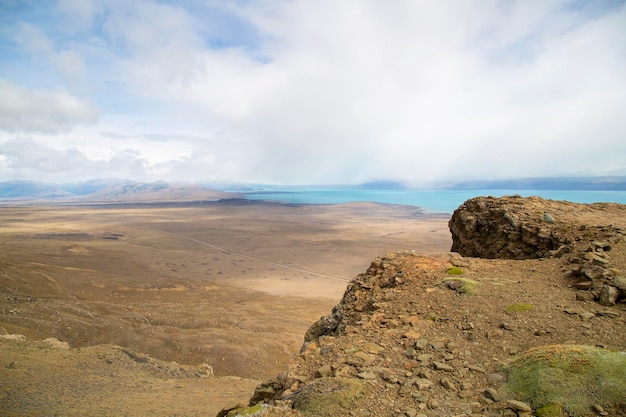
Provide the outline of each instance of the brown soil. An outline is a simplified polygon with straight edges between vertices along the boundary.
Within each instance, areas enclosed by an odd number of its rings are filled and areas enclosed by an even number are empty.
[[[305,206],[232,202],[186,205],[2,207],[0,218],[0,334],[23,334],[30,342],[2,341],[0,371],[0,415],[41,415],[42,408],[52,415],[176,415],[191,415],[201,408],[203,415],[213,415],[225,404],[247,400],[255,384],[286,369],[291,356],[300,349],[306,328],[338,302],[349,280],[364,270],[373,258],[389,250],[412,250],[433,253],[449,250],[451,242],[447,228],[448,216],[425,216],[412,207],[357,204],[334,206]],[[172,361],[191,366],[208,363],[218,377],[233,376],[243,379],[229,380],[180,376],[172,380],[117,364],[120,349],[109,345],[125,347],[155,360]],[[51,337],[67,342],[75,349],[61,351],[40,347],[32,342]],[[98,395],[88,389],[88,385],[97,379]],[[56,378],[58,369],[63,369],[63,378]],[[107,355],[117,358],[108,364]]]

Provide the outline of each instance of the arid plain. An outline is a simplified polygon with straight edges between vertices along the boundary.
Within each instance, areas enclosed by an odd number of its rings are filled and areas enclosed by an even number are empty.
[[[126,347],[158,359],[192,365],[206,363],[214,368],[215,375],[260,379],[272,377],[285,369],[290,357],[300,349],[306,329],[339,301],[349,280],[366,269],[374,258],[390,251],[416,250],[421,253],[448,252],[451,242],[447,225],[448,215],[427,215],[415,207],[360,203],[340,205],[287,205],[239,200],[210,203],[180,204],[4,206],[0,210],[0,334],[22,334],[33,341],[53,337],[77,347],[111,344]]]

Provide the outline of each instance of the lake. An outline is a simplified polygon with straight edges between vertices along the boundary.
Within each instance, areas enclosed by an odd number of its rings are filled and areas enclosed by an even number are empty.
[[[236,191],[252,200],[263,200],[287,203],[312,204],[334,204],[352,202],[374,202],[418,206],[427,212],[436,213],[451,213],[466,200],[479,196],[488,196],[499,197],[507,195],[536,196],[548,199],[569,201],[577,203],[612,202],[626,204],[626,191],[533,190],[492,189],[474,190],[436,189],[372,189],[350,188],[296,187],[271,188],[256,190]]]

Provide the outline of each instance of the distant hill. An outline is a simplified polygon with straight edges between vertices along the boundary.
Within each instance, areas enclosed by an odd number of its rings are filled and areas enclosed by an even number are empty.
[[[56,198],[73,196],[71,193],[62,189],[57,185],[47,184],[37,182],[16,180],[17,181],[0,182],[0,198]]]
[[[224,199],[241,198],[238,194],[220,191],[193,184],[171,183],[160,181],[146,183],[123,180],[93,180],[86,182],[60,185],[43,183],[31,181],[14,181],[0,182],[0,199],[14,200],[45,201],[87,203],[119,203],[213,201]]]
[[[546,190],[567,190],[626,191],[626,176],[604,176],[602,177],[542,177],[518,179],[496,180],[477,180],[467,181],[453,185],[451,189],[523,189]]]
[[[173,184],[163,181],[148,183],[143,183],[129,182],[107,186],[85,196],[83,196],[91,201],[100,202],[146,202],[169,201],[213,201],[223,199],[237,198],[240,195],[232,193],[206,188],[202,186],[190,184]]]

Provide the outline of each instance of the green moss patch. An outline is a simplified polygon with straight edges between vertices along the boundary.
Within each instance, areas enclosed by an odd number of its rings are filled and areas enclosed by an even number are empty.
[[[539,408],[535,411],[536,417],[563,417],[565,416],[562,404],[549,403]]]
[[[595,404],[608,408],[615,407],[626,407],[626,352],[618,352],[582,345],[553,345],[531,349],[513,360],[504,370],[508,375],[507,383],[503,387],[501,392],[507,397],[530,403],[537,411],[541,410],[543,416],[557,416],[558,407],[562,407],[562,411],[573,417],[586,416],[591,410],[591,406]]]
[[[252,407],[240,408],[232,411],[227,414],[227,417],[237,417],[252,416],[261,411],[262,409],[262,404],[258,404]]]
[[[529,311],[533,310],[533,305],[528,303],[516,303],[508,306],[506,309],[507,312],[520,312]]]
[[[452,266],[447,269],[447,274],[452,275],[460,275],[464,274],[464,271],[460,268]]]

